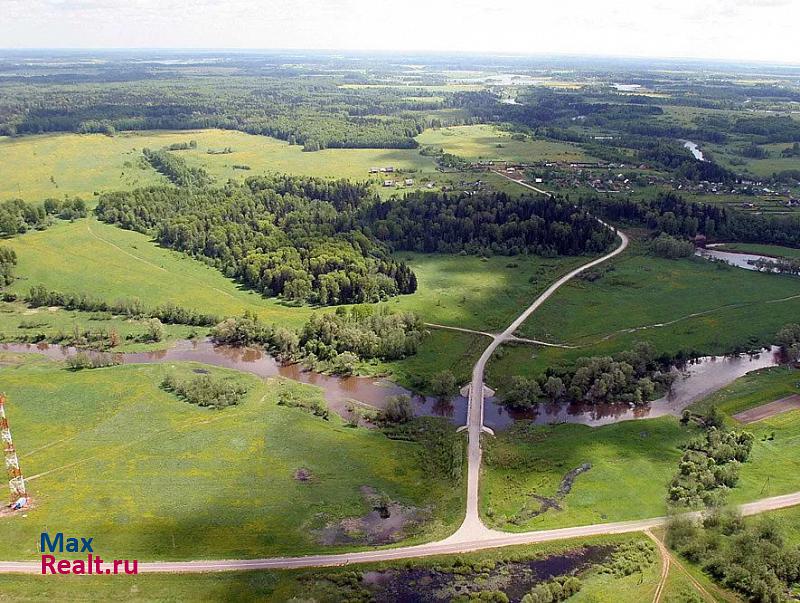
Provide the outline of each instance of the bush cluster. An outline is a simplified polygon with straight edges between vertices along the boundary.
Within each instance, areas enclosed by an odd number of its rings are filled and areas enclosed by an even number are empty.
[[[201,375],[187,379],[181,379],[171,373],[162,380],[161,387],[165,390],[192,404],[219,409],[238,404],[247,392],[247,388],[241,383],[233,379],[214,377],[210,375]]]

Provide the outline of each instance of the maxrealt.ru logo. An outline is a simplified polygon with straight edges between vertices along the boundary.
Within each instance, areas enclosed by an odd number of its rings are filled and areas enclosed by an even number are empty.
[[[138,560],[122,560],[116,559],[106,562],[99,555],[95,555],[93,548],[93,538],[75,537],[69,537],[65,538],[63,533],[59,532],[52,537],[47,533],[41,533],[40,540],[40,550],[42,554],[41,565],[41,574],[114,575],[122,573],[130,575],[138,574]],[[54,555],[46,553],[87,553],[86,559],[59,559]]]

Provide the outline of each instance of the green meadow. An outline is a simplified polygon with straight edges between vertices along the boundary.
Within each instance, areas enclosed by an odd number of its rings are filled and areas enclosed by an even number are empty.
[[[151,242],[147,236],[108,225],[91,218],[68,223],[61,221],[45,231],[36,231],[5,241],[4,245],[15,250],[18,257],[17,278],[9,289],[20,294],[26,293],[32,286],[42,284],[50,289],[66,292],[81,292],[109,301],[125,298],[138,298],[147,306],[155,306],[169,301],[178,305],[221,316],[239,315],[247,309],[267,320],[297,326],[310,314],[311,309],[290,307],[250,291],[244,290],[217,270],[178,252],[161,248]]]
[[[579,146],[572,144],[527,137],[523,140],[515,140],[510,133],[501,130],[495,126],[479,124],[480,125],[457,126],[426,130],[416,138],[421,145],[440,147],[446,152],[471,160],[495,160],[516,162],[553,161],[586,161],[591,160]]]
[[[519,422],[509,429],[497,433],[496,438],[486,438],[481,488],[482,515],[490,526],[509,531],[522,531],[654,517],[665,513],[667,485],[675,471],[681,454],[680,445],[690,438],[693,430],[681,426],[675,418],[665,417],[643,421],[628,421],[596,428],[574,424],[541,426]],[[592,468],[576,477],[571,491],[560,503],[562,510],[550,510],[535,517],[530,516],[541,504],[532,496],[554,497],[565,474],[588,462]]]
[[[172,365],[129,365],[72,372],[57,363],[28,356],[4,354],[0,375],[8,400],[7,410],[33,504],[26,514],[0,518],[0,559],[35,559],[38,534],[45,530],[94,536],[97,552],[105,557],[140,559],[239,558],[357,548],[358,544],[323,545],[316,531],[333,522],[364,515],[373,509],[361,493],[365,486],[403,505],[429,512],[429,520],[406,535],[413,541],[445,536],[460,520],[463,502],[462,489],[456,482],[429,478],[428,449],[412,442],[390,440],[379,431],[348,427],[334,414],[328,421],[300,409],[277,405],[279,393],[287,390],[302,400],[320,399],[320,390],[279,379],[261,380],[250,375],[188,363]],[[249,391],[240,405],[217,411],[192,405],[159,388],[167,373],[190,376],[199,371],[241,382]],[[310,480],[295,479],[296,469],[308,469]]]
[[[635,420],[594,428],[575,424],[540,426],[520,422],[491,438],[486,438],[481,493],[482,512],[488,524],[510,531],[520,531],[654,517],[666,514],[667,485],[677,470],[683,446],[697,431],[698,427],[681,425],[675,416],[655,419]],[[738,504],[800,490],[800,411],[795,410],[737,428],[754,433],[755,441],[749,460],[741,465],[739,483],[728,493],[728,503]],[[800,371],[783,367],[750,373],[691,407],[692,412],[705,413],[712,405],[718,408],[732,427],[738,425],[730,415],[800,391]],[[550,510],[535,517],[530,515],[541,507],[535,496],[554,497],[565,474],[585,463],[591,464],[591,469],[576,476],[571,490],[559,503],[561,510]]]
[[[564,285],[522,326],[521,332],[528,337],[577,346],[573,349],[509,347],[497,354],[489,366],[489,383],[498,382],[507,374],[538,374],[548,366],[573,363],[580,356],[611,354],[629,348],[638,341],[650,341],[660,353],[675,353],[681,350],[697,352],[702,355],[726,353],[737,347],[752,348],[772,343],[774,335],[782,325],[796,321],[800,306],[800,279],[790,276],[759,273],[693,258],[670,260],[643,255],[635,249],[594,272],[591,278],[577,278]]]
[[[392,166],[418,179],[423,171],[432,176],[435,171],[432,160],[411,149],[329,149],[317,152],[303,152],[301,148],[273,138],[234,131],[210,130],[121,132],[111,136],[99,134],[60,134],[29,136],[17,138],[0,137],[0,200],[16,197],[31,201],[67,195],[81,195],[90,200],[94,193],[131,189],[141,186],[167,182],[164,178],[141,161],[141,148],[159,148],[176,143],[197,142],[196,148],[175,152],[192,166],[202,166],[220,182],[270,172],[364,180],[370,179],[369,168]],[[210,154],[227,148],[233,152],[222,154]],[[372,179],[377,183],[381,179],[373,174]]]
[[[57,291],[80,292],[109,301],[134,297],[151,307],[167,302],[224,317],[253,311],[264,321],[299,328],[312,312],[330,309],[288,305],[275,298],[265,298],[223,276],[219,271],[181,253],[159,247],[145,235],[105,224],[92,217],[74,222],[58,222],[45,231],[35,231],[3,242],[18,253],[17,280],[8,288],[22,297],[31,287],[40,284]],[[490,257],[401,253],[397,256],[409,262],[418,277],[418,291],[413,294],[392,298],[385,303],[392,309],[417,312],[427,322],[485,331],[501,331],[533,297],[553,280],[586,258]],[[466,380],[471,366],[480,353],[483,338],[467,334],[433,331],[416,356],[377,368],[393,374],[402,384],[409,385],[447,368]],[[141,329],[141,325],[119,318],[98,322],[88,313],[49,309],[30,310],[19,304],[7,304],[0,309],[0,331],[8,340],[37,331],[50,335],[61,330],[69,332],[76,323],[83,328],[114,328],[123,336]],[[168,326],[166,341],[206,334],[206,329]],[[128,344],[124,349],[141,349],[141,344]]]

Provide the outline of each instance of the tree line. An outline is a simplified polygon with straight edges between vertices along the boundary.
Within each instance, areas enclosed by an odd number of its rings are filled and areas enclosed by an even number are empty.
[[[35,204],[26,202],[20,199],[11,199],[0,203],[0,237],[12,237],[33,230],[45,230],[52,222],[54,217],[69,220],[86,217],[87,211],[85,202],[80,197],[67,197],[63,200],[49,198],[44,200],[43,204]]]
[[[629,350],[613,356],[580,357],[573,368],[551,368],[539,378],[513,377],[509,386],[500,398],[500,404],[515,409],[528,409],[545,402],[578,402],[591,404],[614,403],[645,404],[650,400],[657,391],[667,390],[676,377],[670,370],[670,365],[657,357],[651,344],[642,341]]]
[[[31,307],[61,307],[68,310],[76,310],[90,312],[109,312],[114,314],[132,317],[157,319],[161,322],[168,324],[181,324],[193,326],[211,326],[217,324],[221,318],[217,316],[198,312],[194,310],[181,307],[171,302],[167,302],[153,308],[148,308],[137,298],[121,299],[114,302],[110,302],[82,293],[66,293],[48,289],[43,285],[32,286],[24,297],[24,301]]]
[[[148,148],[144,148],[142,152],[145,161],[174,184],[181,187],[203,186],[211,183],[211,178],[204,168],[188,167],[184,159],[177,156],[164,149],[160,150],[152,150]]]

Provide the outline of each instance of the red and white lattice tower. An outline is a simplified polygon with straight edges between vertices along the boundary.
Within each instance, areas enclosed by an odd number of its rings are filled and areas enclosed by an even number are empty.
[[[21,499],[27,498],[25,483],[20,467],[18,458],[15,450],[4,407],[6,399],[4,394],[0,394],[0,444],[3,448],[5,461],[5,466],[8,474],[12,505]]]

